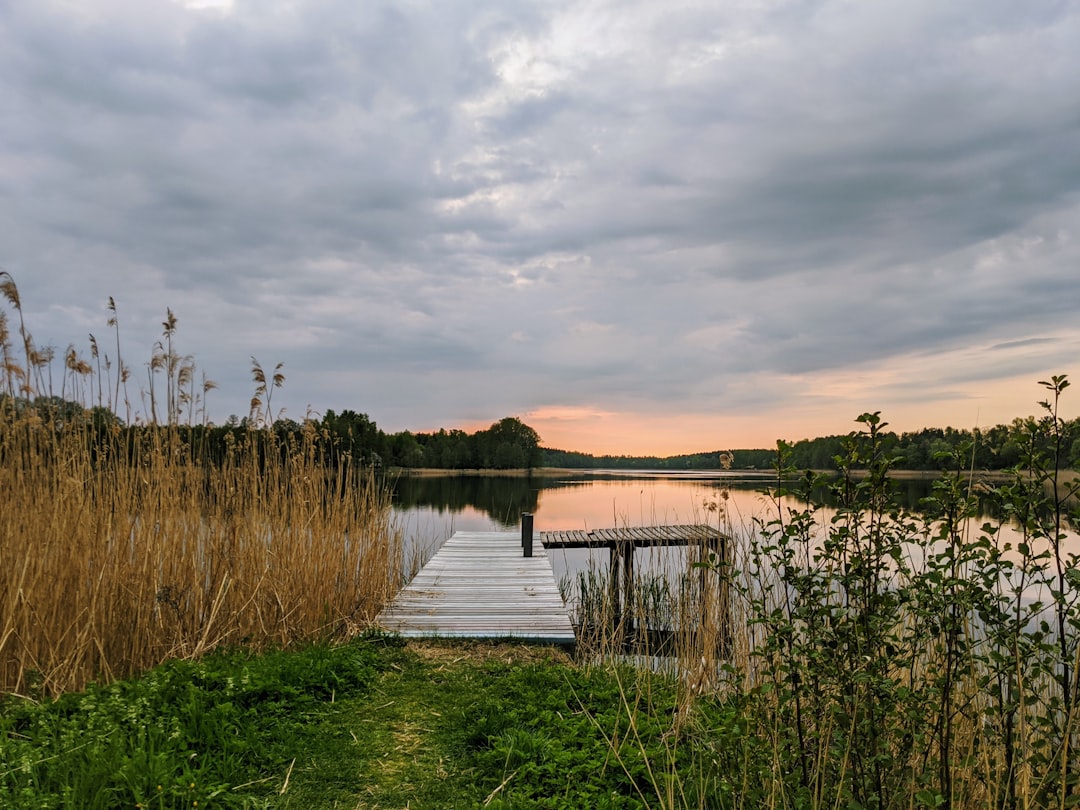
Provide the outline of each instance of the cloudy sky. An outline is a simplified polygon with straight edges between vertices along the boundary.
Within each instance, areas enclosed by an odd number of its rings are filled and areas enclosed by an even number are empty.
[[[341,0],[0,0],[0,265],[19,285],[28,326],[38,344],[89,354],[89,333],[109,352],[108,297],[114,297],[134,398],[168,306],[178,317],[177,347],[220,385],[207,400],[215,421],[249,410],[251,356],[287,375],[272,404],[290,418],[349,408],[367,413],[385,430],[482,427],[511,414],[537,428],[545,445],[596,452],[661,453],[750,446],[850,430],[858,413],[879,409],[895,429],[996,424],[1035,412],[1041,378],[1080,369],[1080,4],[1063,0],[819,0],[544,0],[415,1]]]

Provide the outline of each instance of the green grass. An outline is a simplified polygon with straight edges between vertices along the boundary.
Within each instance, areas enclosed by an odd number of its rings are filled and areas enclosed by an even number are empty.
[[[0,720],[0,807],[152,808],[273,806],[269,799],[283,784],[287,770],[311,740],[311,731],[338,697],[366,694],[382,666],[377,647],[367,643],[339,647],[313,646],[292,652],[275,652],[254,656],[240,650],[218,652],[198,662],[176,661],[161,666],[139,678],[65,695],[56,701],[37,703],[20,698],[7,698]]]
[[[138,678],[40,703],[20,698],[7,698],[0,714],[0,806],[16,808],[210,807],[351,808],[544,808],[653,806],[672,779],[650,770],[684,758],[672,745],[674,687],[659,678],[580,669],[555,649],[500,645],[426,643],[408,646],[374,636],[347,644],[253,655],[240,651],[218,652],[198,662],[170,662]]]

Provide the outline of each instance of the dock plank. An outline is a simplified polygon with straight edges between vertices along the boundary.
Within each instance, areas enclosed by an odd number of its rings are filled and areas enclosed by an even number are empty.
[[[574,631],[542,542],[535,542],[532,558],[523,558],[520,534],[508,532],[456,532],[379,616],[376,622],[383,628],[406,637],[491,638],[513,638],[559,644],[574,644]]]
[[[716,529],[701,525],[679,525],[673,526],[632,527],[605,529],[558,531],[542,532],[540,536],[544,545],[549,548],[587,548],[618,547],[628,542],[636,548],[652,546],[676,546],[695,545],[704,542],[715,542],[720,535]]]

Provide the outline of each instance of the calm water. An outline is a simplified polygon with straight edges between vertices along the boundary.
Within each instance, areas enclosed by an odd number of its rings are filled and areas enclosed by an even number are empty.
[[[598,471],[582,476],[559,478],[470,477],[461,476],[401,477],[395,484],[395,508],[397,520],[404,530],[410,553],[426,561],[454,531],[519,531],[521,512],[534,513],[536,530],[593,529],[691,523],[717,524],[717,515],[706,505],[720,502],[735,529],[752,526],[754,519],[774,517],[776,508],[765,492],[774,479],[767,475],[716,472],[627,474]],[[607,551],[559,550],[551,554],[557,580],[594,566],[606,568]],[[932,482],[928,477],[894,481],[899,499],[907,507],[917,511],[920,500],[930,495]],[[682,570],[682,550],[672,549],[661,552],[643,551],[639,571]],[[991,517],[987,505],[976,525]],[[793,499],[784,505],[799,506]]]
[[[456,531],[519,531],[523,511],[535,514],[536,531],[705,523],[717,526],[717,515],[706,504],[721,503],[734,530],[752,527],[755,518],[771,518],[776,508],[765,492],[774,481],[770,475],[738,473],[615,473],[599,471],[586,475],[549,478],[458,476],[402,477],[395,485],[394,499],[396,520],[403,527],[409,555],[425,561]],[[576,579],[578,572],[592,567],[607,569],[606,550],[560,549],[551,553],[556,580]],[[683,549],[639,550],[637,568],[644,573],[668,572],[675,575],[684,568]],[[931,495],[931,479],[922,477],[896,481],[897,495],[909,509],[918,510],[920,500]],[[791,499],[783,505],[802,505]],[[975,525],[992,516],[987,513]]]

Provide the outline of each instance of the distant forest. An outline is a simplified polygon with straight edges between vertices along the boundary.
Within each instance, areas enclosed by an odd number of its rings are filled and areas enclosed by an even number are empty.
[[[280,418],[268,426],[232,417],[223,425],[173,425],[197,451],[192,454],[208,462],[224,459],[229,447],[250,431],[271,431],[281,439],[307,431],[328,464],[340,463],[346,457],[359,464],[406,468],[477,469],[594,468],[624,470],[716,470],[726,466],[738,470],[769,470],[773,463],[776,448],[719,450],[672,456],[599,455],[542,447],[538,432],[515,417],[503,418],[486,429],[468,433],[461,430],[385,433],[364,413],[328,410],[322,418],[300,422]],[[984,429],[926,428],[915,432],[883,433],[887,449],[898,459],[893,468],[912,470],[942,470],[948,466],[957,449],[966,447],[967,464],[977,470],[1005,470],[1021,460],[1021,446],[1030,441],[1047,441],[1035,416]],[[17,400],[15,410],[32,408],[58,426],[74,420],[88,420],[101,429],[124,430],[136,433],[163,428],[159,425],[124,426],[117,416],[103,407],[88,408],[54,397],[39,397],[32,401]],[[834,458],[841,453],[845,436],[835,435],[793,442],[791,461],[796,468],[826,470],[835,468]],[[1061,466],[1080,470],[1080,419],[1064,422]],[[0,394],[0,405],[11,408],[12,399]]]
[[[544,467],[580,469],[596,468],[626,470],[714,470],[724,467],[723,455],[729,456],[732,470],[770,470],[775,457],[775,448],[718,450],[670,456],[597,455],[542,447],[538,432],[515,417],[504,418],[483,430],[470,433],[461,430],[385,433],[365,414],[347,410],[339,414],[331,410],[316,424],[327,440],[363,462],[406,468],[477,469],[514,469]],[[1004,470],[1020,462],[1022,443],[1043,435],[1034,416],[986,429],[927,428],[914,432],[884,433],[885,445],[897,458],[896,469],[937,470],[945,469],[957,448],[970,445],[969,464],[980,470]],[[834,469],[834,457],[840,454],[845,436],[836,435],[793,442],[791,461],[799,469]],[[1063,450],[1062,466],[1080,468],[1080,418],[1066,423],[1066,433],[1072,440]],[[274,422],[274,431],[297,431],[303,427],[287,419]]]
[[[895,469],[930,471],[947,469],[958,448],[970,447],[965,455],[968,465],[978,470],[1006,470],[1020,462],[1022,445],[1030,440],[1046,441],[1034,417],[1016,419],[1010,424],[984,429],[926,428],[913,432],[883,432],[885,449],[896,457]],[[771,468],[776,454],[776,447],[769,449],[750,449],[722,450],[664,457],[600,456],[570,451],[543,449],[544,466],[577,468],[683,470],[723,468],[722,456],[729,456],[731,470],[766,470]],[[834,458],[842,453],[845,434],[796,441],[792,444],[791,464],[800,469],[828,470],[837,467]],[[1080,470],[1080,419],[1065,422],[1065,435],[1072,439],[1062,449],[1062,466]]]
[[[625,470],[716,470],[728,465],[735,470],[769,470],[777,453],[775,448],[717,450],[670,456],[599,455],[542,447],[536,431],[515,418],[506,418],[486,429],[469,435],[460,430],[383,435],[380,458],[388,463],[404,467],[432,467],[444,469],[550,467],[577,469],[595,468]],[[1021,460],[1021,448],[1027,441],[1047,441],[1034,417],[1016,419],[1010,424],[983,429],[927,428],[913,432],[884,432],[885,448],[897,458],[896,469],[927,471],[947,469],[959,448],[969,448],[964,455],[969,466],[979,470],[1003,470],[1015,466]],[[834,458],[842,453],[845,436],[835,435],[793,442],[790,462],[799,469],[835,469]],[[1062,467],[1080,468],[1080,419],[1065,423],[1064,435],[1070,438],[1062,449]],[[334,423],[332,411],[324,420],[336,424],[340,436],[342,421]],[[349,422],[344,413],[338,420]]]

